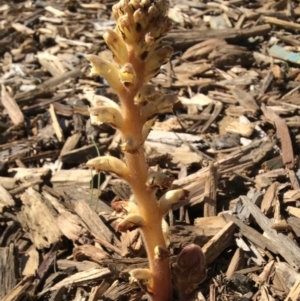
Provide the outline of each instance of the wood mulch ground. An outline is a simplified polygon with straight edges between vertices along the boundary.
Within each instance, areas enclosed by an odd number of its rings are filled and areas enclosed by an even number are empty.
[[[169,15],[175,25],[164,41],[175,49],[171,62],[164,66],[153,82],[163,89],[178,93],[179,101],[174,108],[174,115],[160,116],[146,142],[146,150],[150,166],[170,173],[175,177],[174,186],[184,187],[191,192],[188,204],[169,213],[171,252],[176,255],[186,244],[193,242],[202,246],[207,259],[208,277],[199,288],[196,300],[274,300],[297,301],[300,295],[300,172],[298,159],[300,147],[300,7],[298,1],[286,0],[232,0],[196,1],[176,0],[171,3]],[[96,94],[116,100],[116,96],[103,79],[88,77],[89,69],[85,54],[97,54],[110,57],[102,37],[105,30],[116,25],[111,18],[111,7],[116,2],[89,0],[56,0],[42,1],[2,0],[0,4],[0,215],[0,299],[4,301],[33,300],[87,300],[141,300],[145,298],[139,288],[128,283],[128,270],[147,265],[141,237],[137,231],[121,234],[114,230],[116,216],[109,206],[114,197],[128,198],[130,191],[126,183],[108,174],[93,177],[84,162],[100,153],[120,156],[119,135],[109,126],[94,127],[90,124],[88,106]]]

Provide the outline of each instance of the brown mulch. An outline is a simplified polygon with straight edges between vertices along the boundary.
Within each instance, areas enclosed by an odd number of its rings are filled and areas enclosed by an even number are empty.
[[[174,109],[174,115],[160,116],[145,144],[149,166],[162,169],[175,177],[174,185],[190,190],[189,203],[169,213],[171,252],[176,255],[187,243],[198,243],[206,254],[208,275],[199,288],[196,300],[274,300],[297,301],[300,295],[300,187],[299,183],[300,115],[300,7],[298,1],[282,0],[181,1],[171,2],[169,16],[175,25],[164,41],[175,49],[173,57],[152,82],[163,89],[178,92],[179,100]],[[148,265],[139,231],[120,234],[114,230],[117,217],[109,206],[114,197],[129,198],[130,190],[126,183],[109,174],[93,175],[84,163],[89,159],[104,153],[120,156],[119,135],[107,125],[96,128],[90,125],[88,105],[96,94],[118,100],[103,78],[90,79],[86,53],[111,57],[101,36],[107,29],[116,26],[111,17],[111,7],[116,2],[89,0],[4,1],[0,3],[0,269],[0,301],[31,300],[141,300],[145,297],[138,287],[128,283],[128,270]]]

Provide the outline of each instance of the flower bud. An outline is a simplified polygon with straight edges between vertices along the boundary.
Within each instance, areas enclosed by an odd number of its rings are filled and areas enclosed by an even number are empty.
[[[169,60],[173,53],[173,48],[169,46],[164,46],[158,49],[153,50],[152,54],[149,54],[148,58],[146,62],[145,74],[152,73],[153,70],[156,70],[166,63]]]
[[[152,36],[150,32],[148,32],[145,36],[145,43],[150,46],[155,42],[155,40],[153,36]]]
[[[114,101],[102,95],[95,94],[95,92],[93,91],[84,91],[84,98],[86,98],[90,103],[92,107],[96,107],[107,106],[112,107],[116,109],[120,112],[121,112],[121,109],[119,105]]]
[[[144,219],[140,215],[132,213],[130,213],[119,223],[118,224],[116,228],[116,231],[123,232],[130,231],[138,228],[144,225]]]
[[[154,18],[160,17],[162,13],[163,12],[159,11],[157,6],[155,5],[151,5],[148,10],[149,17]]]
[[[128,6],[129,2],[128,0],[120,0],[119,2],[114,5],[113,4],[112,11],[113,11],[113,15],[116,21],[122,16],[127,15],[125,14],[132,15],[133,11],[131,6],[129,4]]]
[[[161,39],[155,39],[150,32],[148,32],[142,37],[138,43],[138,45],[135,50],[136,56],[141,59],[139,60],[146,61],[147,61],[148,57],[149,57],[149,53],[153,53],[153,50],[156,49],[161,42]]]
[[[147,12],[146,14],[145,11],[140,8],[136,10],[133,15],[134,22],[139,24],[140,30],[147,28],[149,18],[148,20]]]
[[[172,26],[172,22],[167,18],[161,17],[158,21],[160,24],[160,26],[155,28],[155,29],[152,33],[154,38],[156,39],[160,39],[164,36],[171,30]]]
[[[157,118],[155,117],[145,122],[144,126],[143,124],[142,133],[142,141],[144,142],[147,138],[151,130],[153,125],[154,125]]]
[[[128,60],[128,54],[127,47],[120,35],[119,35],[114,31],[110,29],[107,29],[103,36],[104,39],[108,47],[110,48],[114,55],[114,60],[115,60],[117,64],[121,65],[125,64]]]
[[[177,100],[177,95],[173,94],[170,94],[165,96],[162,100],[158,98],[154,101],[148,102],[140,109],[141,115],[145,120],[148,120],[159,114],[168,113],[172,113],[173,111],[173,106]]]
[[[121,82],[125,85],[131,84],[135,84],[135,83],[137,79],[136,73],[133,67],[130,63],[127,63],[123,65],[119,71],[119,78]]]
[[[121,130],[124,124],[123,117],[120,111],[113,107],[103,106],[101,107],[94,107],[89,109],[90,112],[91,122],[92,125],[100,126],[101,124],[106,123],[117,129]]]
[[[139,8],[140,6],[140,0],[130,0],[129,3],[135,10]]]
[[[129,272],[129,273],[132,278],[133,281],[136,281],[136,279],[151,280],[152,278],[151,271],[148,269],[134,269]]]
[[[122,37],[125,43],[130,44],[135,44],[136,33],[135,28],[128,15],[122,15],[118,20],[117,25],[118,23],[118,28],[120,31],[122,35]]]
[[[181,200],[186,200],[189,194],[189,191],[179,188],[180,189],[171,190],[167,192],[160,198],[159,203],[159,207],[162,214],[164,215],[171,209],[173,205],[177,203]]]
[[[162,190],[163,189],[169,189],[172,185],[174,178],[167,175],[161,172],[150,172],[148,175],[146,183],[147,188],[150,189],[154,189],[158,188]]]
[[[90,160],[86,163],[87,166],[96,170],[96,172],[104,171],[109,172],[115,173],[117,175],[123,178],[123,179],[127,179],[128,177],[128,170],[126,165],[119,159],[115,157],[111,156],[99,156],[101,157],[97,157]]]
[[[149,102],[159,102],[163,100],[164,96],[164,94],[159,91],[155,88],[155,86],[148,84],[149,85],[144,85],[139,91],[135,97],[134,99],[134,103],[137,105],[144,106]]]
[[[137,282],[143,291],[144,291],[149,294],[152,294],[152,278],[151,271],[148,269],[134,269],[129,272],[130,276],[130,283]]]
[[[118,92],[122,91],[123,87],[123,86],[119,79],[118,74],[119,76],[119,71],[117,67],[113,63],[99,57],[100,56],[92,55],[87,55],[86,57],[91,63],[92,68],[91,69],[90,75],[92,76],[96,75],[104,77],[107,81],[111,87],[113,89]]]
[[[111,208],[112,206],[113,210],[119,213],[123,212],[127,214],[133,213],[135,214],[139,214],[139,209],[137,205],[137,204],[132,201],[128,200],[121,200],[121,199],[117,197],[113,199],[113,200],[111,203]]]

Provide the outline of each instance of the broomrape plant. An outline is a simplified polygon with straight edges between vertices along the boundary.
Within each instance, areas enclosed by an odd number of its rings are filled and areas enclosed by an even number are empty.
[[[99,101],[90,109],[91,121],[93,125],[107,123],[122,133],[121,149],[124,155],[124,161],[112,156],[100,156],[88,161],[86,165],[98,172],[102,171],[111,172],[124,179],[129,183],[133,193],[132,199],[113,203],[113,208],[117,211],[127,212],[125,217],[117,226],[117,231],[128,231],[139,228],[142,233],[149,261],[149,269],[135,269],[130,272],[131,282],[137,282],[153,301],[171,301],[172,297],[171,278],[177,289],[182,300],[188,300],[190,295],[205,278],[205,259],[200,247],[193,245],[185,247],[177,257],[177,261],[170,268],[168,245],[168,225],[163,217],[174,204],[188,197],[188,191],[181,189],[172,189],[172,179],[163,173],[149,171],[144,150],[144,143],[158,114],[172,112],[172,108],[177,99],[175,94],[164,94],[152,85],[148,84],[149,80],[158,74],[161,66],[167,62],[173,53],[173,49],[169,46],[162,46],[161,41],[171,28],[171,23],[167,16],[168,4],[166,0],[122,0],[113,6],[113,15],[116,21],[116,26],[114,30],[108,29],[103,37],[107,45],[112,52],[114,61],[110,62],[95,55],[88,55],[87,59],[91,62],[91,75],[103,76],[119,96],[120,104],[104,98]],[[158,200],[156,196],[157,190],[168,191]]]

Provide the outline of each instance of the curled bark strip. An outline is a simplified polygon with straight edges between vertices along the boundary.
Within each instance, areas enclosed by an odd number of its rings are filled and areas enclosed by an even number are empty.
[[[263,104],[261,107],[262,111],[263,112],[265,117],[274,123],[276,127],[278,135],[281,140],[282,158],[284,163],[288,169],[292,169],[294,166],[294,157],[292,145],[290,136],[288,128],[285,121],[276,114],[272,109],[267,107]]]

